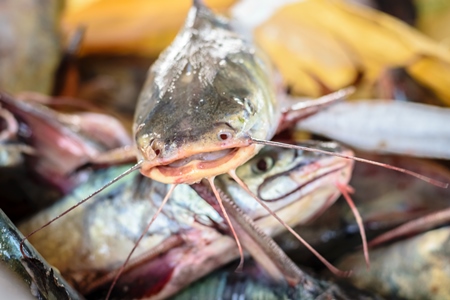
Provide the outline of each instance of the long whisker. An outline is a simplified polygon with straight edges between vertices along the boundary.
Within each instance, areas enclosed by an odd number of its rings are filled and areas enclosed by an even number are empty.
[[[450,220],[450,208],[429,214],[425,216],[419,218],[408,222],[385,233],[377,237],[369,242],[369,247],[374,247],[376,246],[406,235],[427,230],[449,222]]]
[[[240,257],[240,262],[236,270],[238,272],[242,271],[244,260],[244,255],[242,247],[237,235],[232,224],[224,207],[219,193],[216,188],[214,184],[214,177],[210,177],[212,178],[208,178],[209,184],[210,182],[211,187],[220,207],[227,222],[234,237],[239,251]]]
[[[170,197],[172,195],[173,191],[177,185],[172,185],[169,190],[159,207],[158,209],[136,242],[134,246],[128,255],[126,259],[120,268],[117,272],[111,285],[108,291],[107,295],[105,299],[108,300],[115,285],[116,285],[117,281],[124,270],[132,255],[141,241],[148,231],[150,227],[160,213]]]
[[[420,174],[406,169],[401,168],[378,162],[354,156],[342,154],[303,146],[287,144],[273,141],[262,140],[254,138],[249,138],[255,143],[265,145],[277,146],[277,147],[294,149],[306,151],[320,153],[352,160],[374,165],[404,173],[414,177],[441,188],[448,188],[449,183],[442,182]]]
[[[131,173],[139,169],[143,161],[140,161],[133,166],[125,171],[121,174],[110,181],[105,185],[88,196],[79,202],[56,217],[52,219],[45,224],[39,228],[33,231],[27,235],[21,240],[20,245],[20,251],[24,257],[28,257],[23,250],[23,246],[24,242],[37,232],[43,229],[70,212],[87,201],[107,188],[113,184],[126,176]]]
[[[236,174],[234,170],[230,170],[228,173],[245,191],[249,194],[265,209],[282,225],[289,231],[307,248],[334,274],[339,276],[346,277],[350,275],[352,271],[341,271],[335,267],[322,256],[298,234],[274,212],[260,199],[254,194],[250,191],[248,187]]]
[[[359,212],[349,194],[349,193],[353,193],[353,189],[351,187],[341,183],[337,182],[336,185],[347,202],[352,211],[354,215],[359,228],[363,246],[363,250],[367,267],[370,268],[370,263],[368,247],[367,240],[362,218]]]

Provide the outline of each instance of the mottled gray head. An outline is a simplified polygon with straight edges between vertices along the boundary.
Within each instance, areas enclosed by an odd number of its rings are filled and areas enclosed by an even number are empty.
[[[190,12],[185,26],[173,43],[160,57],[150,70],[148,79],[139,99],[135,117],[135,139],[141,158],[147,163],[147,167],[161,165],[170,165],[177,160],[176,168],[195,160],[205,160],[209,161],[228,155],[223,150],[249,146],[249,136],[264,138],[272,135],[278,122],[275,97],[275,88],[271,82],[272,70],[265,57],[256,54],[255,49],[229,28],[225,20],[216,16],[205,7],[193,7]]]

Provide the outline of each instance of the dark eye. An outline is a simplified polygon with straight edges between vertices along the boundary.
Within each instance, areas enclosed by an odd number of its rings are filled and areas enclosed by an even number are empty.
[[[219,140],[225,141],[226,140],[230,139],[232,136],[233,135],[229,132],[220,132],[218,135]]]
[[[273,158],[269,156],[267,156],[260,158],[252,167],[253,171],[256,173],[260,173],[265,172],[269,170],[273,167],[274,163],[274,159]]]

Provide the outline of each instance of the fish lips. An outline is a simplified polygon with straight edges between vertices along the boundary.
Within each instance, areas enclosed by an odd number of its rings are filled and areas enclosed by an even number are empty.
[[[165,161],[160,161],[156,160],[148,162],[143,162],[141,168],[141,173],[146,176],[163,183],[172,184],[176,184],[185,183],[190,184],[198,182],[204,178],[214,177],[218,175],[226,173],[230,170],[235,169],[253,157],[259,150],[262,147],[258,145],[251,145],[245,144],[244,146],[216,149],[212,151],[206,151],[190,155],[186,155]]]

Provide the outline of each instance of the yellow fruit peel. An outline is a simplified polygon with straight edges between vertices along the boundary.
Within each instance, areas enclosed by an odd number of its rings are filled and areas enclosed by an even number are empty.
[[[86,31],[80,55],[93,54],[131,54],[155,57],[171,42],[182,25],[192,2],[188,0],[98,0],[66,12],[62,22],[63,30],[67,33],[73,32],[80,26],[85,26]],[[223,11],[233,4],[234,0],[209,0],[204,3],[217,10]]]

